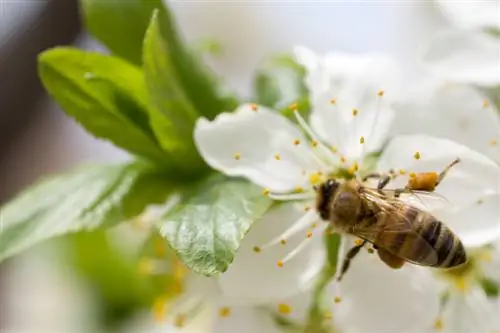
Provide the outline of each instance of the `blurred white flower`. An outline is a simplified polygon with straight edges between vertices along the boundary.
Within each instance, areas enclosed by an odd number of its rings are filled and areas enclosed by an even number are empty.
[[[459,28],[473,30],[480,30],[486,27],[495,28],[500,28],[500,15],[499,17],[500,4],[500,0],[475,0],[471,1],[449,0],[437,0],[437,1],[442,12],[451,23]]]
[[[493,245],[468,249],[469,261],[465,266],[450,270],[436,273],[438,280],[435,284],[441,288],[439,295],[443,297],[440,312],[433,325],[435,330],[448,333],[488,333],[497,332],[500,328],[500,299],[496,297],[489,297],[481,284],[487,281],[500,287],[500,239],[497,232],[497,242]],[[499,206],[496,206],[496,215],[492,216],[500,229]],[[467,208],[457,214],[457,219],[463,214],[471,217],[472,213],[468,213]],[[476,219],[485,218],[484,215],[476,214]],[[500,196],[495,197],[496,204],[500,203]],[[480,213],[476,208],[475,212]]]
[[[432,79],[417,85],[405,93],[394,105],[396,115],[391,132],[394,135],[423,133],[438,137],[446,138],[467,146],[489,157],[500,164],[500,114],[493,103],[490,103],[488,99],[477,90],[469,86],[458,84],[450,84],[437,79]]]
[[[500,38],[497,33],[500,26],[500,17],[499,13],[500,1],[496,0],[486,1],[460,1],[440,0],[439,4],[444,14],[460,29],[439,33],[432,41],[429,49],[424,56],[424,61],[439,75],[452,81],[475,84],[485,86],[492,86],[500,83]],[[488,29],[497,31],[488,33]]]

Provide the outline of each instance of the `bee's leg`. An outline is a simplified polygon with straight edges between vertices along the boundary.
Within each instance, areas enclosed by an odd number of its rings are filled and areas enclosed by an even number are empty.
[[[377,188],[379,190],[381,190],[386,187],[389,182],[390,182],[392,178],[391,175],[383,175],[385,176],[381,177],[378,183]]]
[[[366,243],[365,239],[361,244],[355,246],[348,251],[345,257],[341,268],[341,272],[338,278],[337,279],[338,282],[340,282],[345,274],[348,270],[350,266],[351,260],[356,256]]]
[[[438,179],[436,182],[435,187],[436,187],[440,184],[447,174],[452,167],[456,165],[460,162],[460,158],[457,158],[453,161],[439,174]]]
[[[407,186],[403,188],[394,189],[394,196],[395,198],[399,198],[400,197],[402,193],[411,193],[411,188]]]

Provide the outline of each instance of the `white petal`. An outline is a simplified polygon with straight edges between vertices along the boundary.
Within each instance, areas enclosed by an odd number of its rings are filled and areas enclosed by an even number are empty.
[[[437,187],[436,192],[442,195],[453,204],[458,206],[467,205],[489,194],[500,192],[500,167],[486,157],[466,147],[446,139],[442,139],[424,135],[409,135],[394,138],[385,149],[377,165],[378,171],[386,171],[392,168],[397,170],[402,169],[408,172],[440,172],[450,163],[458,157],[461,161],[451,169],[441,184]],[[388,185],[388,189],[394,186],[399,187],[407,181],[407,175]],[[418,160],[414,157],[417,152],[420,156]]]
[[[486,197],[479,202],[475,202],[469,206],[463,208],[452,212],[448,211],[438,212],[434,212],[435,216],[445,222],[460,238],[466,247],[477,247],[489,244],[500,239],[500,195],[492,195]]]
[[[424,60],[429,67],[437,74],[452,81],[489,86],[498,84],[500,81],[500,44],[499,40],[485,34],[475,33],[467,33],[460,31],[455,32],[448,32],[437,35],[432,41],[429,49],[424,56]]]
[[[499,284],[500,284],[500,240],[497,240],[492,246],[489,253],[488,251],[485,256],[480,258],[481,259],[479,262],[481,266],[482,272],[483,270],[485,276]],[[500,303],[500,298],[499,301]]]
[[[307,143],[298,128],[290,121],[269,109],[259,106],[257,111],[253,111],[251,105],[242,105],[233,113],[221,113],[213,122],[203,118],[198,119],[195,129],[195,141],[201,155],[210,166],[230,176],[242,176],[261,186],[277,192],[290,190],[297,186],[303,186],[306,180],[303,174],[303,169],[311,169],[316,170],[318,166],[308,153]],[[297,146],[292,143],[296,139],[300,140],[301,144]],[[280,154],[280,161],[275,158],[276,154]],[[237,159],[235,154],[239,154]]]
[[[450,21],[458,27],[468,29],[481,29],[487,27],[495,27],[500,28],[500,15],[499,10],[500,2],[497,0],[476,0],[472,1],[442,0],[437,0],[443,13]]]
[[[277,263],[281,260],[300,243],[306,238],[306,231],[299,233],[287,240],[286,245],[278,244],[263,250],[259,253],[254,253],[254,246],[259,246],[269,242],[292,226],[294,222],[300,220],[304,213],[302,209],[291,203],[285,203],[272,208],[264,217],[257,221],[242,243],[234,261],[226,272],[219,277],[220,288],[225,296],[234,299],[247,299],[256,303],[264,303],[282,300],[308,288],[322,266],[324,258],[324,253],[320,230],[309,239],[310,244],[294,257],[285,263],[283,267],[278,267]]]
[[[369,254],[363,250],[352,262],[351,267],[338,287],[341,294],[342,301],[334,307],[335,322],[340,324],[343,332],[356,332],[399,333],[410,327],[421,332],[425,326],[425,323],[432,322],[438,312],[438,285],[429,270],[409,264],[399,270],[394,270],[385,265],[376,254]]]
[[[497,305],[489,300],[481,288],[478,287],[465,294],[459,294],[453,293],[450,297],[445,309],[442,317],[444,328],[443,332],[448,333],[492,333],[498,321],[498,309]]]
[[[500,163],[500,117],[498,111],[492,103],[486,102],[486,98],[470,86],[456,84],[448,84],[440,80],[434,80],[425,83],[408,93],[407,97],[395,104],[396,118],[391,132],[395,135],[408,134],[426,134],[446,138],[467,146],[487,156]]]
[[[264,309],[260,309],[247,307],[231,307],[231,314],[227,317],[218,319],[215,324],[212,331],[218,333],[279,333],[283,332],[281,331],[274,322],[270,312]]]
[[[313,107],[310,121],[314,131],[328,143],[338,148],[341,153],[347,157],[356,158],[360,156],[363,150],[372,151],[380,148],[386,138],[386,134],[393,117],[393,111],[390,107],[391,96],[395,95],[398,87],[399,71],[393,60],[379,54],[361,55],[338,53],[331,53],[321,58],[319,64],[307,74],[307,83],[311,96]],[[357,109],[359,113],[357,117],[352,116],[353,109]],[[365,139],[365,147],[359,143],[362,135]],[[384,90],[386,94],[382,97],[377,96],[380,90]],[[330,99],[336,99],[336,103],[332,104]],[[301,56],[299,60],[307,57]],[[308,62],[304,60],[306,67]]]

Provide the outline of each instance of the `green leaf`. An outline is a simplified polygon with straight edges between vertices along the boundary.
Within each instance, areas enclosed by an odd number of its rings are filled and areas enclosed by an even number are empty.
[[[500,285],[493,280],[491,279],[483,278],[480,282],[481,285],[483,289],[488,297],[499,297],[500,295]]]
[[[199,115],[184,90],[178,78],[175,65],[171,58],[172,54],[166,41],[162,36],[158,12],[154,13],[151,24],[147,31],[144,42],[144,70],[146,83],[149,89],[152,103],[159,111],[152,119],[152,125],[163,148],[174,156],[177,163],[184,164],[185,169],[197,169],[205,166],[194,145],[193,133],[194,125]],[[172,136],[180,140],[171,140]]]
[[[226,180],[217,182],[211,179],[197,188],[194,195],[186,199],[184,204],[178,207],[162,218],[158,226],[162,236],[166,237],[172,247],[186,266],[197,272],[208,276],[212,276],[226,271],[229,265],[233,260],[236,252],[244,236],[250,229],[253,223],[263,215],[269,208],[273,201],[263,196],[260,189],[250,183],[240,180]]]
[[[147,93],[144,86],[144,80],[139,69],[118,58],[91,52],[85,52],[71,48],[56,48],[44,52],[40,55],[38,61],[40,78],[51,96],[59,103],[66,113],[74,118],[88,131],[100,138],[108,139],[117,146],[127,150],[132,153],[145,158],[157,164],[168,166],[170,162],[168,156],[161,148],[149,125],[149,116],[146,107]]]
[[[259,104],[265,105],[281,111],[281,113],[288,117],[293,118],[293,111],[289,106],[294,104],[301,113],[306,115],[310,108],[308,97],[308,91],[305,85],[304,80],[306,72],[304,67],[295,62],[291,56],[287,55],[281,55],[273,57],[269,60],[257,71],[254,81],[254,88],[256,95],[256,99]]]
[[[177,32],[174,21],[167,9],[163,8],[154,13],[146,35],[143,53],[144,68],[147,78],[151,77],[150,86],[154,98],[156,89],[158,95],[164,94],[166,98],[176,98],[188,100],[196,113],[212,119],[221,112],[230,111],[234,108],[234,100],[225,96],[220,96],[220,89],[214,75],[203,63],[201,58],[197,55],[192,53],[182,42]],[[166,110],[168,103],[161,110],[168,113],[178,112],[179,113],[193,111],[181,109]],[[158,97],[157,102],[161,104],[162,99]],[[179,95],[180,90],[183,94]]]
[[[153,11],[158,8],[164,8],[161,0],[82,0],[84,18],[87,30],[97,39],[107,46],[113,53],[137,65],[141,65],[142,61],[142,42]]]
[[[172,185],[163,176],[145,165],[136,163],[105,166],[94,166],[76,169],[72,172],[55,176],[42,180],[24,191],[11,201],[1,208],[0,231],[0,261],[44,240],[54,237],[83,230],[91,230],[101,227],[108,227],[140,214],[148,204],[162,202],[171,191]],[[149,190],[151,184],[156,184],[153,189]]]

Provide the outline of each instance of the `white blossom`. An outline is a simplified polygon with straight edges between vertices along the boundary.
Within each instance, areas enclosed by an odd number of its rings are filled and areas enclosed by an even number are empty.
[[[437,34],[431,42],[429,49],[424,56],[425,63],[437,74],[452,81],[475,84],[483,86],[493,86],[500,83],[500,38],[497,33],[488,32],[488,29],[499,29],[500,25],[499,0],[483,1],[458,1],[442,0],[438,1],[443,12],[458,29],[445,31]]]
[[[497,108],[480,92],[475,88],[461,84],[451,84],[439,79],[433,78],[416,85],[399,98],[393,106],[397,114],[391,130],[391,135],[412,134],[423,133],[452,140],[469,147],[487,156],[500,164],[500,114]]]
[[[314,207],[314,186],[332,177],[341,181],[345,177],[361,178],[365,168],[366,155],[381,148],[385,144],[393,116],[393,96],[387,87],[395,87],[397,75],[385,82],[379,78],[392,77],[391,62],[385,58],[330,55],[319,57],[307,50],[298,48],[295,55],[308,71],[306,79],[312,100],[312,111],[308,123],[295,111],[297,126],[276,111],[254,104],[241,105],[235,112],[222,114],[212,121],[202,118],[196,124],[195,141],[201,155],[210,166],[226,175],[244,177],[263,188],[263,194],[281,202],[282,211],[264,222],[273,224],[279,221],[290,224],[284,229],[278,230],[274,236],[257,234],[241,248],[242,262],[241,274],[222,276],[225,281],[221,286],[227,296],[243,296],[261,292],[258,284],[240,282],[245,273],[252,279],[255,269],[244,270],[245,263],[254,255],[256,266],[266,252],[278,268],[284,268],[293,264],[304,250],[319,242],[315,233],[327,224],[320,222]],[[431,271],[410,265],[396,272],[382,264],[378,258],[363,252],[354,262],[342,284],[336,285],[334,294],[339,298],[334,312],[341,314],[337,318],[339,325],[350,332],[366,331],[369,326],[372,332],[382,333],[399,332],[411,322],[423,329],[428,321],[432,321],[438,311],[437,287]],[[374,170],[385,173],[392,169],[399,175],[390,183],[389,188],[400,188],[408,182],[408,174],[412,172],[440,172],[457,157],[461,161],[451,169],[436,191],[454,207],[472,204],[484,196],[498,192],[497,182],[500,178],[500,168],[486,157],[466,147],[449,140],[422,135],[407,135],[394,138],[386,146]],[[467,229],[457,230],[459,237],[472,238],[486,230],[491,231],[493,222],[486,222]],[[427,198],[404,196],[405,200],[428,209],[436,209],[433,202],[425,202]],[[308,276],[310,264],[305,259],[295,267],[303,267],[303,274],[295,273],[297,277],[288,277],[300,282],[304,272]],[[276,269],[259,276],[260,281],[273,280]],[[287,212],[302,207],[303,217],[291,216]],[[343,253],[354,244],[348,238],[344,238]],[[419,301],[409,307],[407,295]],[[231,291],[223,287],[227,284],[233,286]],[[297,239],[295,246],[288,242]],[[265,221],[258,221],[255,228]],[[309,256],[311,262],[317,257]]]

